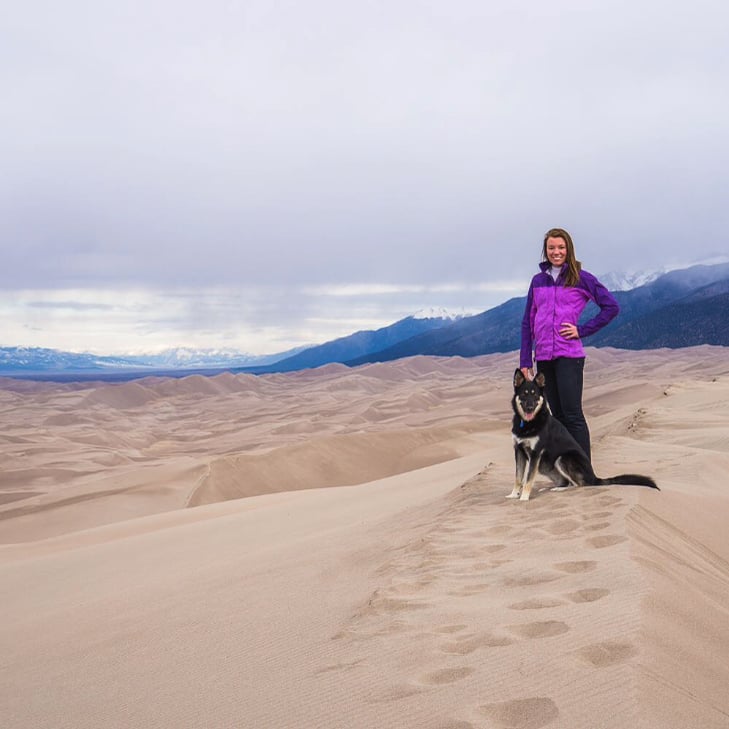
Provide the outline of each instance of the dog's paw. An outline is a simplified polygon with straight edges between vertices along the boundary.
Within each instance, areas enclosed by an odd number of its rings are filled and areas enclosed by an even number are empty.
[[[511,499],[518,499],[520,496],[520,492],[516,491],[513,491],[504,498]]]
[[[530,494],[528,493],[522,493],[520,497],[520,501],[527,501],[529,500]]]

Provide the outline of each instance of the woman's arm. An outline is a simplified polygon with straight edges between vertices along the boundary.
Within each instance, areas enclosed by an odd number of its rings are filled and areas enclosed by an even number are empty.
[[[577,326],[577,332],[580,338],[585,338],[597,332],[609,323],[618,315],[620,310],[619,305],[616,299],[598,279],[590,273],[584,271],[580,274],[586,289],[591,298],[600,310],[597,315],[583,324]]]

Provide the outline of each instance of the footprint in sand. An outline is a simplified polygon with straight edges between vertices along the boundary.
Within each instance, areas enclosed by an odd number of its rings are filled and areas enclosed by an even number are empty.
[[[585,530],[590,531],[598,531],[607,528],[611,526],[610,522],[599,522],[594,524],[586,524],[584,527]]]
[[[479,707],[479,712],[486,717],[499,729],[540,729],[556,719],[559,715],[559,710],[552,699],[545,697],[531,697],[533,698],[520,699],[483,705]]]
[[[554,568],[567,573],[576,574],[592,571],[596,568],[598,562],[589,560],[584,560],[582,561],[570,561],[558,563],[552,565]]]
[[[368,602],[367,606],[362,609],[361,615],[379,615],[389,613],[393,613],[418,610],[428,606],[424,603],[412,600],[397,598],[392,598],[382,594],[382,590],[378,589],[374,591]]]
[[[505,535],[511,532],[512,528],[508,525],[499,525],[490,528],[486,530],[488,534],[492,536],[495,535]]]
[[[631,644],[627,642],[615,641],[607,641],[587,646],[576,653],[581,659],[593,666],[598,668],[612,665],[624,662],[637,654],[637,649]]]
[[[373,635],[380,636],[395,635],[409,630],[411,626],[407,622],[396,620],[385,625],[371,634]]]
[[[541,622],[536,622],[520,625],[508,626],[508,629],[520,636],[528,639],[545,638],[564,634],[570,630],[569,626],[561,621],[545,621]]]
[[[602,495],[598,500],[602,506],[609,506],[622,505],[623,503],[622,499],[619,497],[608,495]]]
[[[493,554],[501,551],[506,548],[506,544],[500,543],[496,543],[498,544],[485,545],[481,547],[481,551],[488,552],[486,553]]]
[[[571,533],[582,526],[580,522],[570,518],[563,519],[559,519],[545,526],[546,531],[553,535],[557,536]]]
[[[506,587],[521,587],[530,586],[548,583],[560,579],[559,575],[544,572],[542,573],[530,573],[507,577],[502,580],[502,585]]]
[[[609,590],[601,588],[585,588],[572,593],[567,594],[566,597],[571,601],[575,603],[587,603],[594,602],[610,594]]]
[[[509,609],[520,611],[527,610],[536,610],[560,606],[566,604],[561,600],[556,598],[546,597],[538,597],[529,599],[509,605]]]
[[[464,679],[474,673],[475,669],[470,667],[451,667],[442,669],[426,674],[420,678],[420,682],[429,685],[442,685],[454,683]]]
[[[592,519],[606,519],[612,517],[613,513],[609,511],[601,511],[585,514],[583,518],[586,521]]]
[[[542,511],[551,512],[563,511],[569,508],[569,504],[563,500],[559,499],[548,499],[542,506]],[[549,492],[551,486],[545,486],[540,488],[540,491]]]
[[[592,488],[583,488],[578,491],[581,497],[587,499],[596,498],[604,494],[603,492],[594,487]]]
[[[359,642],[369,640],[376,636],[391,636],[411,630],[412,626],[404,621],[395,620],[377,629],[364,630],[362,629],[346,628],[339,631],[330,638],[334,641],[346,640],[355,642]],[[362,617],[362,615],[358,615],[354,618]]]
[[[620,535],[602,535],[589,538],[586,541],[587,544],[597,549],[608,547],[621,543],[627,540],[627,537]]]
[[[479,583],[448,592],[446,593],[450,596],[459,597],[468,597],[480,594],[487,591],[491,588],[491,585],[487,583]]]
[[[458,624],[454,625],[448,625],[440,626],[434,629],[436,633],[452,634],[455,633],[460,632],[468,627],[464,624]]]
[[[389,703],[404,699],[424,692],[426,689],[422,688],[418,688],[408,685],[402,685],[396,686],[374,693],[367,698],[368,703]]]
[[[500,636],[489,633],[484,633],[477,635],[468,637],[441,645],[441,652],[453,655],[467,655],[474,652],[479,649],[486,648],[506,646],[512,644],[513,640],[506,636]]]

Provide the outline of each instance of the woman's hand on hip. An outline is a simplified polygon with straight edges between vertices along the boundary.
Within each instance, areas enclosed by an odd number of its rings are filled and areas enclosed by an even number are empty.
[[[567,339],[579,339],[579,334],[576,325],[569,323],[563,322],[561,326],[559,331],[560,335]]]

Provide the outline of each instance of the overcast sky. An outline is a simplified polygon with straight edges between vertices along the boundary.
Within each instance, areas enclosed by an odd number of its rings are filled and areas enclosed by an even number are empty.
[[[543,231],[556,225],[571,230],[583,266],[595,274],[685,264],[727,252],[729,169],[729,6],[722,0],[620,0],[610,1],[374,0],[130,1],[31,0],[5,5],[0,23],[0,160],[0,346],[25,345],[104,353],[149,351],[169,346],[228,347],[264,354],[391,323],[425,306],[477,312],[524,293],[539,260]]]

